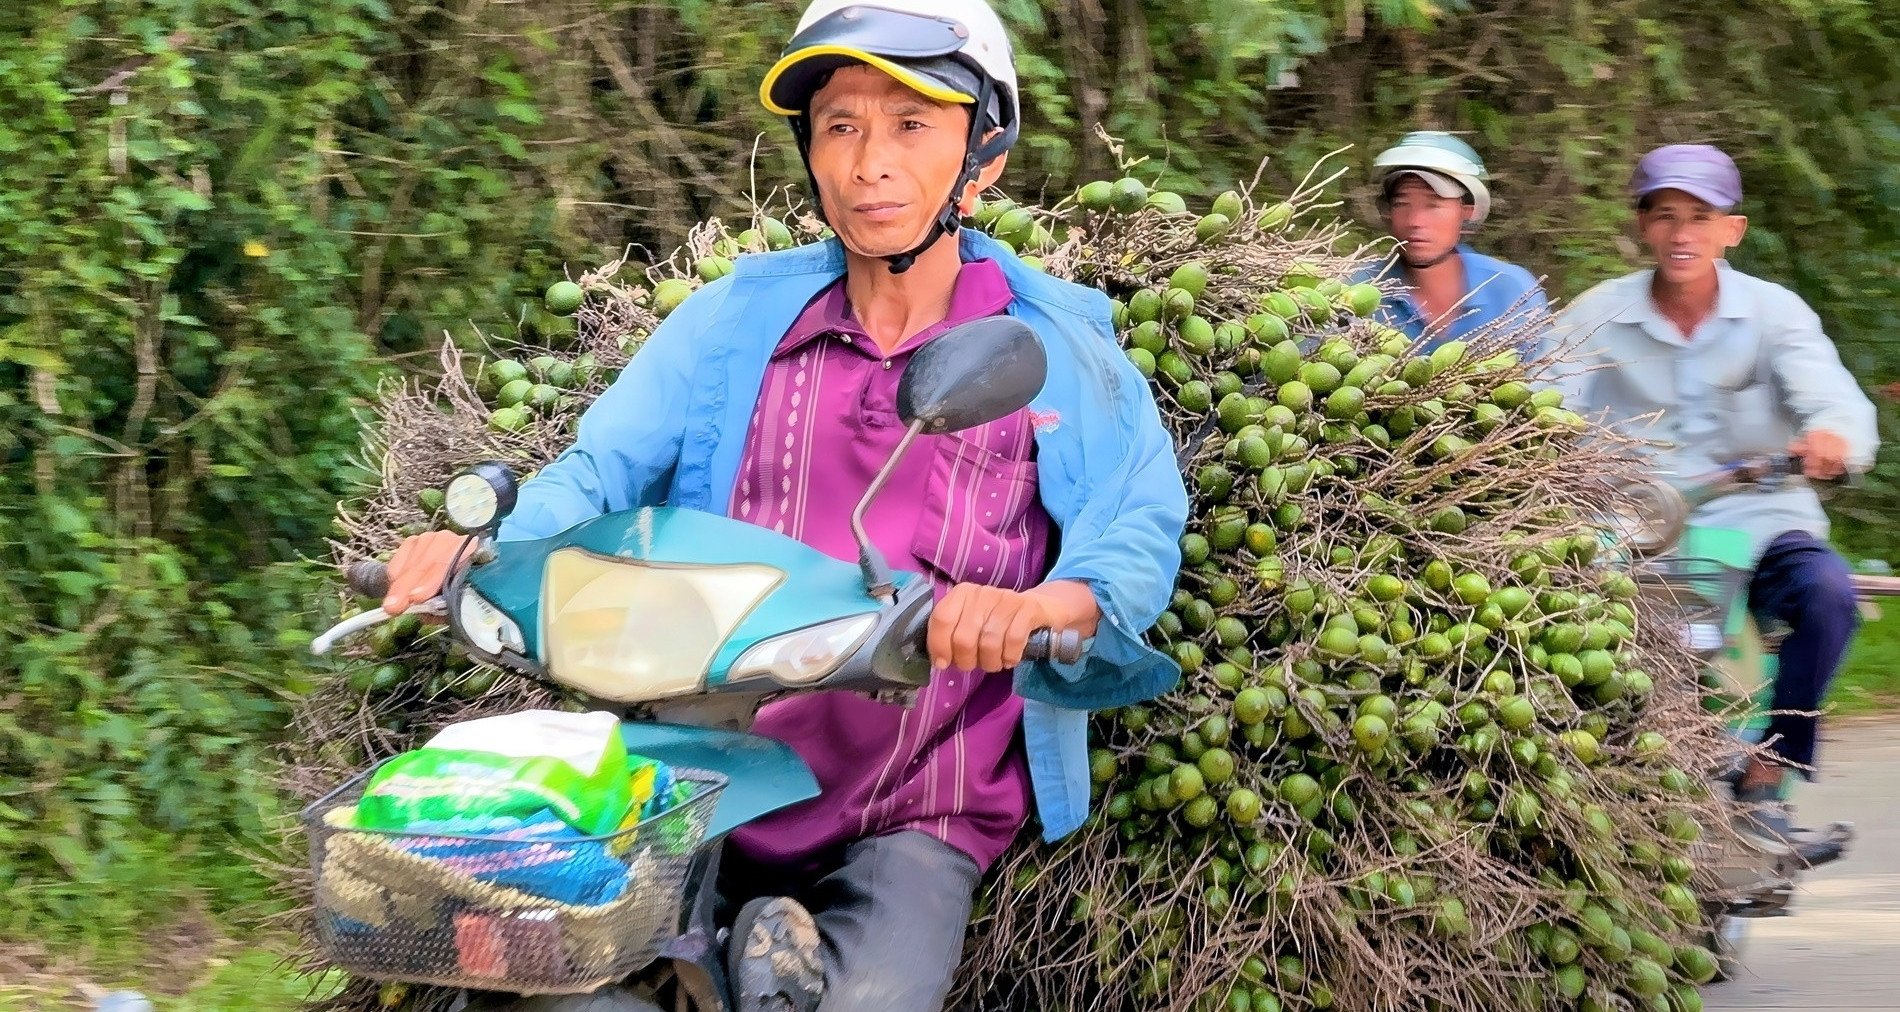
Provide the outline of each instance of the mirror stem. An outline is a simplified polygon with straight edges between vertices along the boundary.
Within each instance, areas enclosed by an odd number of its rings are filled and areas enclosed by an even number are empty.
[[[864,520],[870,504],[886,484],[915,438],[922,431],[924,420],[912,421],[896,448],[855,508],[852,517],[852,529],[860,550],[860,568],[866,588],[870,595],[888,605],[894,603],[894,577],[887,562],[872,542],[864,526]]]

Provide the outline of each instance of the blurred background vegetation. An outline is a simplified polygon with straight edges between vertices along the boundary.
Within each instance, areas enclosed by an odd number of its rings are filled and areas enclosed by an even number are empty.
[[[751,192],[802,179],[785,130],[758,107],[755,87],[797,18],[796,2],[556,0],[41,0],[0,6],[0,673],[0,939],[37,939],[15,966],[47,955],[110,974],[181,923],[239,920],[268,906],[262,884],[233,853],[266,849],[277,810],[262,778],[285,703],[316,677],[303,663],[322,542],[337,503],[364,474],[353,457],[361,404],[385,376],[431,365],[440,335],[550,328],[537,296],[568,265],[585,270],[633,244],[664,254],[702,217],[739,212]],[[1364,167],[1407,128],[1466,130],[1493,170],[1498,206],[1477,245],[1532,268],[1560,298],[1638,265],[1621,186],[1641,151],[1667,141],[1719,142],[1742,163],[1753,227],[1736,265],[1794,287],[1819,311],[1852,371],[1876,395],[1900,376],[1900,0],[1439,0],[999,0],[1018,38],[1028,129],[1004,182],[1017,197],[1058,196],[1118,170],[1095,125],[1123,140],[1149,182],[1204,197],[1261,175],[1264,191],[1286,191],[1321,154],[1352,144],[1336,194],[1347,217],[1377,226]],[[1837,541],[1855,557],[1891,553],[1900,514],[1900,407],[1880,395],[1887,448],[1865,486],[1836,501]],[[1878,702],[1900,648],[1893,623],[1872,630],[1847,702]]]

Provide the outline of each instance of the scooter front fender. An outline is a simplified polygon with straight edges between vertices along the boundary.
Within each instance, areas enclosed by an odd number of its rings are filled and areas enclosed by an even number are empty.
[[[728,779],[705,835],[709,841],[777,810],[817,797],[821,790],[810,768],[791,748],[776,740],[742,732],[677,724],[629,721],[622,724],[622,739],[628,752],[673,765],[719,773]]]

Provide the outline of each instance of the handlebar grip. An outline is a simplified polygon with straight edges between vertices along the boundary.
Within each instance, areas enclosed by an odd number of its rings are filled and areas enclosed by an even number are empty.
[[[351,564],[346,571],[346,582],[353,592],[364,597],[380,600],[389,592],[389,573],[387,564],[371,559],[364,559]]]
[[[1070,664],[1078,662],[1083,657],[1082,636],[1072,629],[1055,632],[1045,628],[1033,631],[1025,645],[1024,659],[1053,660],[1061,663]]]
[[[1805,478],[1812,485],[1818,485],[1829,488],[1858,488],[1862,483],[1862,475],[1850,467],[1835,477],[1825,479]],[[1805,477],[1805,456],[1794,454],[1787,454],[1776,457],[1776,473],[1782,477]]]

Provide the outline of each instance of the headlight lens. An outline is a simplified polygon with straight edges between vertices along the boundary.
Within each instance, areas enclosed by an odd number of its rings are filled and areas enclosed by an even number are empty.
[[[736,681],[767,676],[781,684],[800,685],[814,682],[834,670],[841,661],[855,651],[876,625],[877,615],[867,614],[823,624],[761,642],[747,651],[731,669],[729,680]]]
[[[518,653],[525,652],[525,644],[517,624],[472,588],[464,587],[459,603],[458,621],[462,632],[475,647],[491,655],[499,654],[504,647]]]
[[[784,577],[778,569],[765,565],[671,566],[598,555],[576,548],[563,548],[551,554],[545,567],[542,600],[543,652],[553,678],[603,699],[627,703],[661,699],[699,691],[714,656],[744,618]]]

